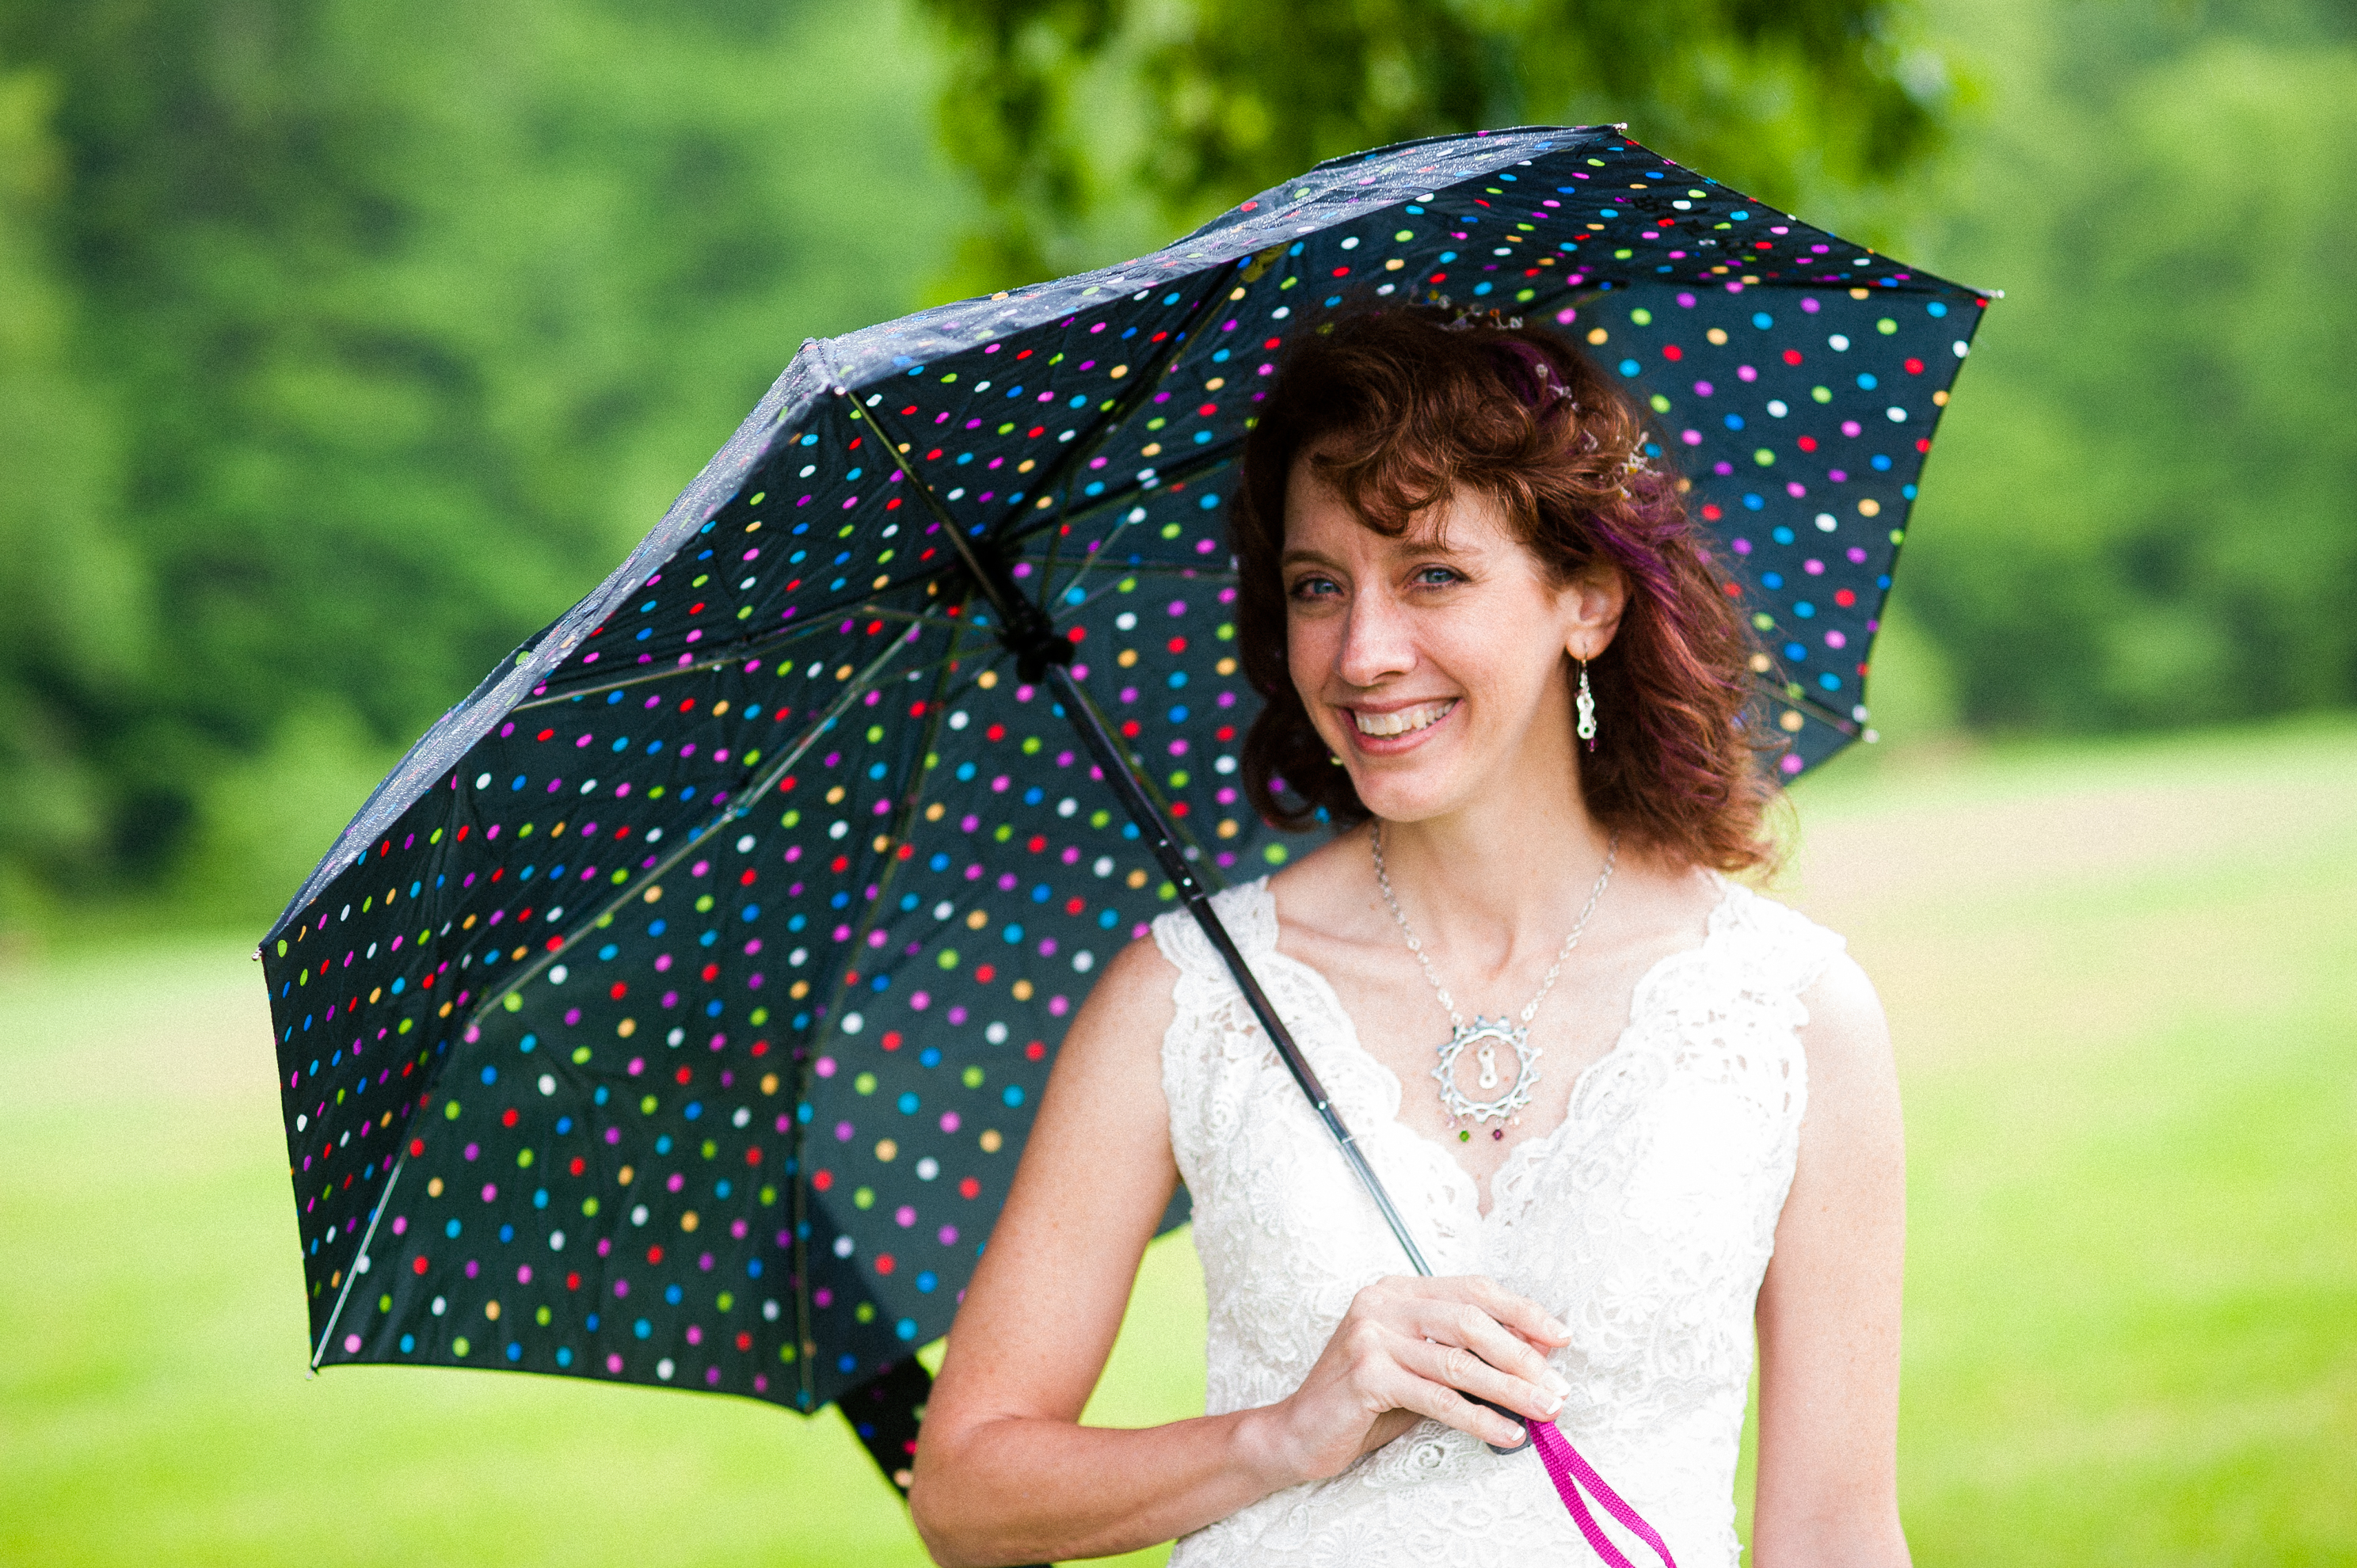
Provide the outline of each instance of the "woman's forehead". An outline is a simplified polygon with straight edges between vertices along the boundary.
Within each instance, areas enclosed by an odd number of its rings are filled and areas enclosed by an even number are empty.
[[[1437,502],[1410,513],[1405,529],[1395,532],[1379,526],[1360,511],[1322,475],[1305,465],[1296,467],[1294,485],[1288,487],[1285,520],[1286,554],[1335,548],[1371,548],[1382,554],[1428,553],[1479,554],[1519,544],[1497,499],[1474,487],[1458,486]]]

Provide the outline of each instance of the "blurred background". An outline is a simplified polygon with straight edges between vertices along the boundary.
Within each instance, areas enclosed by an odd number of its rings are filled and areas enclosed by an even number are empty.
[[[897,1503],[839,1425],[739,1402],[479,1374],[354,1369],[305,1381],[299,1284],[254,941],[406,742],[611,567],[733,428],[804,338],[1144,252],[1320,156],[1481,124],[1621,121],[1657,151],[1961,283],[1999,289],[1932,457],[1868,692],[1881,736],[1800,787],[1785,897],[1847,934],[1889,1001],[1910,1101],[1913,1211],[1902,1478],[1919,1563],[2357,1563],[2357,15],[2339,0],[1365,1],[1303,8],[1224,0],[0,0],[0,1562],[921,1562]],[[1143,1423],[1200,1410],[1200,1289],[1183,1235],[1157,1245],[1094,1418]]]

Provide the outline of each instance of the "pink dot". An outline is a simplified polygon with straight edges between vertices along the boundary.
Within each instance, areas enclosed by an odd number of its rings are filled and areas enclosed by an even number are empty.
[[[344,1347],[348,1353],[357,1354],[361,1348],[363,1341],[361,1336],[356,1333],[348,1335],[344,1342]]]

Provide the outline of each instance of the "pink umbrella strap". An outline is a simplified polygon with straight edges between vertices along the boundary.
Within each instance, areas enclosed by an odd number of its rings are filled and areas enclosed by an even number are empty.
[[[1549,1477],[1586,1540],[1608,1568],[1634,1568],[1631,1563],[1604,1533],[1581,1496],[1582,1487],[1594,1496],[1606,1511],[1651,1547],[1667,1568],[1675,1568],[1674,1562],[1660,1535],[1603,1480],[1594,1468],[1577,1453],[1551,1421],[1528,1422],[1528,1429]]]

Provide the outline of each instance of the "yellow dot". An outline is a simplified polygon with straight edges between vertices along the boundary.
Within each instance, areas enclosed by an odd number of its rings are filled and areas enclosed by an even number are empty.
[[[1011,989],[1013,994],[1017,1001],[1028,1001],[1034,993],[1033,983],[1027,979],[1020,979],[1016,982]]]
[[[889,1137],[879,1141],[875,1147],[875,1156],[878,1161],[888,1163],[896,1157],[899,1151],[897,1142]]]
[[[436,1176],[430,1180],[427,1186],[427,1190],[429,1197],[437,1197],[442,1195],[444,1188],[444,1182],[441,1177]]]
[[[1878,516],[1881,509],[1879,501],[1873,498],[1867,498],[1861,500],[1858,505],[1858,510],[1863,516],[1871,517]]]
[[[1727,335],[1724,328],[1715,327],[1708,329],[1706,335],[1708,341],[1715,345],[1724,345],[1727,339]]]
[[[618,1035],[622,1037],[628,1038],[635,1033],[636,1026],[634,1019],[626,1017],[618,1024]]]
[[[988,1129],[982,1133],[979,1141],[981,1148],[986,1153],[996,1153],[1002,1148],[1004,1141],[1000,1133],[995,1129]]]
[[[699,1219],[695,1211],[688,1211],[683,1214],[680,1223],[683,1231],[693,1232],[698,1228]]]
[[[1600,345],[1608,340],[1609,335],[1604,328],[1598,327],[1591,329],[1587,335],[1587,341],[1592,344]]]
[[[485,1316],[489,1320],[497,1321],[500,1315],[500,1305],[495,1299],[487,1303],[485,1308]]]

